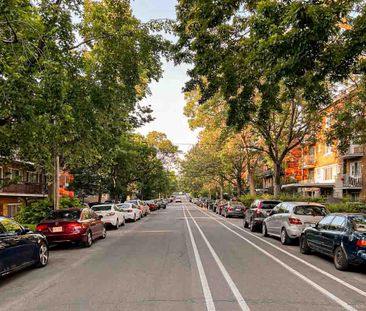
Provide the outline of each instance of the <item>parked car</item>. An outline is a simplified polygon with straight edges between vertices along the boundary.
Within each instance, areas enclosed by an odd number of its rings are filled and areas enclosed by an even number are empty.
[[[160,210],[160,208],[162,209],[166,209],[168,203],[166,199],[161,199],[157,201],[157,204]]]
[[[275,236],[280,237],[281,243],[285,245],[290,244],[301,236],[302,231],[308,226],[316,224],[324,217],[330,213],[325,206],[316,203],[296,202],[282,202],[275,207],[270,213],[270,216],[263,221],[262,230],[263,236]]]
[[[135,204],[131,203],[121,203],[117,205],[124,213],[125,215],[125,219],[128,220],[135,222],[140,219],[141,219],[142,215],[142,213],[141,211]]]
[[[43,220],[36,226],[36,231],[44,235],[49,243],[72,242],[81,243],[88,248],[92,245],[93,241],[99,238],[103,239],[106,238],[106,227],[102,220],[102,216],[96,214],[91,208],[85,208],[81,209],[68,209],[54,210]]]
[[[120,226],[124,226],[125,224],[125,215],[123,211],[115,204],[99,204],[101,205],[96,205],[92,206],[92,210],[98,215],[102,216],[102,221],[107,225],[113,226],[115,229],[119,229]]]
[[[5,217],[0,217],[0,277],[25,268],[30,266],[43,267],[47,265],[49,257],[48,243],[45,237],[40,234],[31,232],[28,228],[22,227],[20,224],[13,220]]]
[[[221,215],[221,213],[222,209],[227,202],[226,200],[219,200],[215,205],[215,213]]]
[[[123,203],[131,203],[135,205],[140,209],[142,217],[146,217],[149,212],[149,208],[143,201],[139,200],[135,199],[137,200],[128,200]]]
[[[156,204],[154,200],[150,200],[145,202],[149,207],[150,211],[156,211],[158,209],[158,205]]]
[[[243,217],[244,215],[245,207],[243,203],[238,201],[229,201],[224,205],[220,214],[227,218],[228,217]]]
[[[264,200],[258,199],[253,201],[253,202],[250,206],[245,212],[243,221],[243,225],[246,229],[247,228],[249,227],[252,232],[253,232],[260,229],[262,225],[264,219],[269,216],[269,214],[275,206],[282,202],[283,201],[275,200]]]
[[[301,235],[300,242],[300,251],[304,254],[309,254],[313,251],[321,253],[331,257],[333,257],[335,267],[339,270],[346,270],[352,265],[366,264],[366,214],[329,214],[314,226],[306,228]]]

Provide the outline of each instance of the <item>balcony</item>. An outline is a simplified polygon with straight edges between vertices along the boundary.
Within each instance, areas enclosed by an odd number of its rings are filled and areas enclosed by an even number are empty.
[[[348,174],[343,174],[343,176],[341,178],[343,182],[343,188],[362,188],[362,177],[360,176],[357,177],[351,176]]]
[[[307,168],[314,168],[316,163],[316,156],[314,155],[305,155],[303,159],[302,168],[306,169]]]
[[[40,195],[46,195],[47,193],[47,187],[45,184],[29,183],[16,183],[14,184],[6,185],[2,188],[0,188],[0,193],[19,194]]]
[[[361,157],[364,155],[364,146],[356,145],[351,145],[347,152],[342,155],[342,158],[345,159],[349,159]]]

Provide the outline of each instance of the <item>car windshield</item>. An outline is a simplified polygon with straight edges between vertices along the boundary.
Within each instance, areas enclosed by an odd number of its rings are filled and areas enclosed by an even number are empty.
[[[46,218],[46,220],[50,220],[65,219],[75,220],[79,219],[81,214],[81,210],[79,211],[75,210],[69,211],[71,210],[60,210],[56,211],[52,211]]]
[[[296,215],[313,216],[326,216],[328,213],[325,207],[321,206],[297,206],[296,208],[295,206],[294,212]]]
[[[264,209],[272,209],[277,205],[282,202],[278,201],[262,201],[262,205],[261,208]]]
[[[125,203],[123,204],[122,204],[117,205],[121,208],[126,209],[132,207],[130,204]]]
[[[352,218],[352,226],[355,231],[360,232],[366,232],[366,216],[359,215],[361,216],[356,216]]]
[[[107,211],[111,210],[112,206],[113,205],[96,205],[91,208],[95,211]]]

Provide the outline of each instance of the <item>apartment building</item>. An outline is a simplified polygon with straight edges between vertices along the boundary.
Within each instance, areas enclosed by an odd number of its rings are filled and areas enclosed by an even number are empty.
[[[325,134],[331,123],[330,113],[335,109],[343,105],[345,96],[350,96],[350,92],[342,97],[337,98],[332,105],[327,110],[328,114],[323,118],[321,130],[316,138],[316,143],[307,145],[302,147],[302,155],[300,163],[300,168],[303,172],[303,177],[298,183],[284,183],[283,189],[297,192],[305,196],[310,196],[314,197],[321,196],[326,196],[330,198],[334,198],[351,197],[355,200],[361,199],[366,200],[364,190],[366,187],[365,165],[366,165],[365,146],[352,144],[347,152],[342,155],[337,148],[336,143],[330,144],[326,141]]]
[[[33,200],[47,197],[47,184],[45,175],[43,171],[37,171],[32,163],[17,160],[12,162],[0,165],[0,215],[12,217],[16,214],[21,204]]]

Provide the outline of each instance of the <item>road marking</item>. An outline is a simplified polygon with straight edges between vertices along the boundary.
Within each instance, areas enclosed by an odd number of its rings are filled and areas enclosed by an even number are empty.
[[[227,271],[222,262],[207,239],[205,235],[199,226],[196,221],[192,216],[189,210],[190,209],[184,208],[188,213],[192,220],[196,226],[206,244],[209,249],[219,268],[224,277],[228,284],[238,303],[241,309],[242,310],[250,311],[248,310],[250,310],[244,299],[236,286],[234,282]]]
[[[329,273],[317,267],[289,252],[279,247],[252,233],[247,231],[233,223],[229,221],[224,221],[230,224],[234,227],[249,235],[254,237],[259,240],[271,246],[281,252],[300,262],[318,272],[342,285],[366,298],[366,292],[348,283]],[[205,212],[201,211],[204,214],[210,216],[208,217],[212,217],[211,215]],[[222,219],[219,217],[214,215],[215,218],[220,219]]]
[[[210,289],[208,283],[205,272],[204,271],[203,266],[198,250],[188,219],[186,215],[185,209],[183,209],[183,211],[190,238],[198,270],[203,291],[205,299],[207,311],[216,311],[215,307]]]
[[[290,267],[285,263],[268,252],[264,250],[251,241],[241,235],[218,220],[214,217],[211,218],[230,231],[251,245],[270,258],[275,261],[289,271],[304,281],[335,302],[341,306],[346,310],[353,311],[358,310],[353,307],[330,292],[316,283],[311,280],[296,270]],[[206,214],[206,213],[199,210],[203,213]]]

